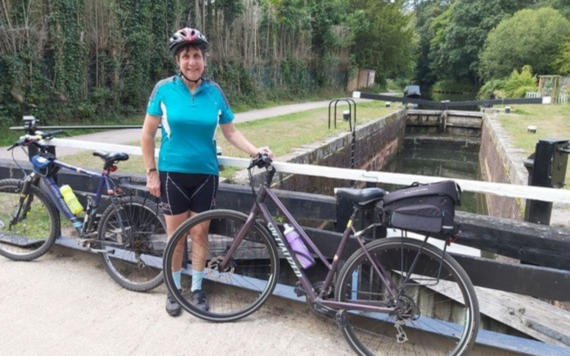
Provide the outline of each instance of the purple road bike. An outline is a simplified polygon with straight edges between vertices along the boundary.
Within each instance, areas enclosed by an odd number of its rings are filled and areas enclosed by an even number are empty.
[[[427,243],[430,234],[426,233],[423,238],[391,237],[369,240],[365,232],[382,225],[382,219],[360,231],[355,230],[356,223],[363,210],[373,209],[382,203],[386,191],[379,188],[352,189],[348,188],[338,189],[336,193],[353,202],[354,209],[333,258],[329,260],[321,252],[270,188],[275,170],[267,156],[260,156],[253,160],[249,168],[251,188],[256,200],[248,214],[230,210],[212,210],[197,215],[184,222],[175,232],[167,244],[163,260],[166,284],[170,292],[186,311],[200,318],[214,322],[234,321],[249,315],[261,307],[272,294],[279,278],[280,261],[289,264],[299,282],[294,290],[300,296],[305,296],[311,311],[335,321],[353,350],[362,355],[466,355],[472,347],[476,338],[480,318],[475,290],[468,276],[458,263],[446,252]],[[294,227],[312,254],[328,271],[323,281],[311,283],[294,251],[283,234],[283,226],[277,223],[265,204],[267,200],[271,201],[288,223]],[[203,288],[209,301],[209,310],[205,311],[192,305],[189,290],[193,260],[205,266]],[[255,191],[251,171],[254,167],[265,168],[267,176],[259,191]],[[180,263],[180,255],[187,256],[183,258],[182,291],[176,288],[170,271]],[[349,239],[355,239],[360,247],[345,261],[341,257]]]

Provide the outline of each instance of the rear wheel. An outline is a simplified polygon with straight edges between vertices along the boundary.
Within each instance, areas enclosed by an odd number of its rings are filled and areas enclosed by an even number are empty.
[[[240,244],[233,246],[236,236],[247,220],[248,216],[239,212],[227,210],[212,210],[197,215],[185,221],[174,233],[168,243],[164,258],[165,279],[169,291],[185,310],[198,317],[210,321],[220,322],[233,321],[249,315],[261,307],[274,290],[279,272],[278,255],[271,236],[263,226],[256,222],[249,228]],[[190,290],[192,278],[193,249],[199,248],[203,252],[205,247],[206,252],[204,278],[202,289],[206,296],[210,309],[206,311],[192,304]],[[181,291],[177,289],[172,274],[165,272],[173,270],[180,258],[183,259],[182,268]],[[220,264],[232,248],[236,248],[229,258],[229,263],[222,271]],[[206,237],[206,243],[201,239],[195,236]]]
[[[155,288],[163,282],[161,258],[166,244],[166,227],[163,216],[159,212],[157,204],[149,200],[136,196],[120,198],[115,204],[111,204],[105,211],[100,219],[98,231],[98,238],[101,249],[106,251],[101,255],[106,270],[113,279],[124,288],[134,291],[144,292]]]
[[[472,347],[478,330],[479,320],[479,312],[476,294],[468,276],[457,262],[448,253],[442,258],[442,251],[430,245],[423,246],[420,250],[421,242],[413,239],[388,238],[365,245],[372,262],[361,248],[351,256],[340,273],[335,294],[338,301],[395,308],[394,312],[365,311],[355,308],[342,311],[338,319],[347,341],[359,355],[466,355]],[[380,277],[380,270],[387,276],[397,294],[391,295]]]
[[[60,233],[60,226],[59,213],[45,193],[32,184],[27,195],[20,194],[23,180],[13,179],[5,179],[0,181],[0,254],[10,259],[20,261],[27,261],[35,259],[45,254],[55,242]]]

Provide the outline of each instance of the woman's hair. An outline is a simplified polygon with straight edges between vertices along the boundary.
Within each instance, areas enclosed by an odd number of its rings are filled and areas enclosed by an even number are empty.
[[[190,47],[195,47],[199,49],[205,57],[208,50],[209,44],[206,37],[198,30],[191,28],[182,28],[174,33],[174,35],[170,38],[169,43],[169,50],[172,56],[176,57],[181,50]]]

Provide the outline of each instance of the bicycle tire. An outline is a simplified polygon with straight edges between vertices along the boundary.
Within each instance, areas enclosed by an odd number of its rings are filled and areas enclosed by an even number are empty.
[[[372,258],[379,262],[385,271],[389,271],[389,279],[401,293],[397,298],[390,298],[387,294],[387,290],[362,249],[357,250],[349,259],[340,273],[334,296],[338,301],[349,302],[373,302],[389,306],[402,305],[399,312],[388,313],[347,310],[342,311],[338,317],[340,326],[348,343],[359,355],[466,355],[474,344],[478,330],[480,317],[476,293],[468,276],[459,264],[447,253],[442,260],[442,251],[430,245],[425,245],[418,256],[421,241],[407,238],[387,238],[366,244],[366,249]],[[416,254],[418,259],[407,283],[403,284],[412,264]],[[399,330],[397,322],[402,323]]]
[[[157,288],[163,281],[162,264],[161,260],[166,242],[166,225],[163,217],[159,212],[157,204],[150,200],[135,196],[121,198],[107,208],[102,215],[99,223],[97,237],[101,249],[107,251],[100,254],[106,271],[120,286],[131,291],[144,292]]]
[[[279,272],[279,264],[278,254],[271,235],[259,222],[255,222],[235,251],[229,267],[226,271],[219,271],[217,263],[221,261],[234,238],[234,236],[247,220],[248,216],[240,212],[228,210],[211,210],[197,215],[187,220],[174,232],[167,245],[164,257],[164,271],[172,271],[175,247],[184,240],[188,262],[182,265],[182,290],[177,289],[171,273],[165,273],[165,281],[170,294],[176,299],[183,309],[195,316],[208,321],[219,322],[234,321],[247,316],[259,309],[271,295],[276,285]],[[192,245],[193,243],[191,231],[198,228],[203,228],[203,223],[209,223],[208,238],[208,254],[202,289],[206,294],[209,304],[209,310],[205,311],[191,304],[191,295],[189,291],[191,284]]]
[[[10,224],[15,215],[21,196],[20,190],[23,185],[23,180],[17,179],[5,179],[0,181],[0,255],[15,261],[29,261],[41,257],[52,247],[60,233],[60,223],[58,211],[46,194],[33,184],[25,199],[31,201],[30,206],[23,218],[13,225]]]

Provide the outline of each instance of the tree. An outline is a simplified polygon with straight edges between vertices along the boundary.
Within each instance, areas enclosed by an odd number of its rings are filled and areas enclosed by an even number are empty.
[[[401,76],[411,74],[415,64],[414,49],[417,41],[414,30],[410,23],[411,14],[405,14],[402,10],[403,3],[399,2],[392,3],[375,0],[351,0],[350,5],[350,14],[347,21],[350,29],[353,55],[355,60],[355,65],[360,68],[367,68],[376,70],[376,77],[383,78]]]
[[[570,74],[570,38],[567,38],[560,46],[559,52],[554,61],[552,65],[556,73],[564,75]]]
[[[559,49],[559,45],[570,33],[570,21],[563,17],[558,11],[551,8],[542,8],[537,10],[526,9],[518,12],[511,18],[506,19],[490,32],[481,55],[481,64],[480,73],[482,77],[486,79],[507,77],[514,68],[520,68],[526,65],[531,65],[535,73],[542,74],[549,74],[557,71],[553,65]]]
[[[532,4],[535,0],[455,0],[448,11],[444,12],[439,20],[434,22],[440,27],[431,43],[430,63],[432,70],[438,73],[438,79],[467,80],[474,84],[478,84],[479,53],[485,41],[490,30],[494,28],[501,20],[519,10]]]
[[[534,6],[533,8],[537,9],[543,7],[551,7],[555,9],[560,11],[561,14],[570,19],[570,0],[539,0]]]
[[[344,2],[339,0],[307,0],[308,4],[310,16],[311,38],[311,46],[313,54],[313,63],[312,68],[313,74],[316,79],[318,85],[322,86],[326,83],[325,59],[326,53],[329,48],[335,44],[335,36],[333,31],[333,27],[341,23],[341,14],[345,13],[344,9]]]
[[[435,32],[436,26],[434,26],[435,20],[444,12],[449,8],[450,2],[447,0],[428,0],[424,1],[414,0],[413,6],[416,19],[415,24],[419,39],[417,49],[416,47],[417,64],[415,70],[415,82],[422,87],[430,87],[436,81],[436,74],[430,69],[429,64],[430,42],[435,36]]]

